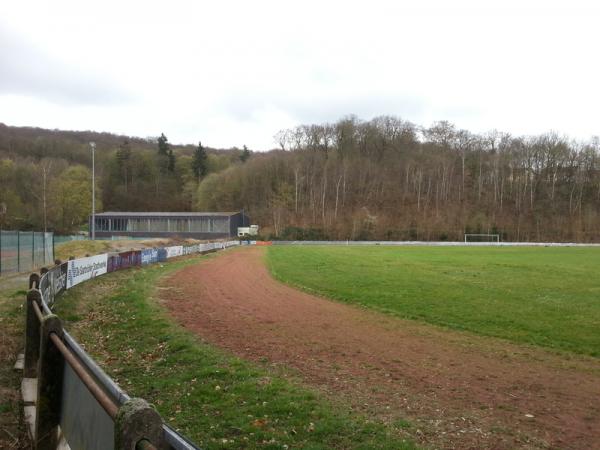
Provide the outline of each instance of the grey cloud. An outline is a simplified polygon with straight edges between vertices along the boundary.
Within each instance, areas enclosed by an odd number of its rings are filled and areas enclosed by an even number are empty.
[[[423,101],[409,96],[395,95],[374,94],[370,95],[349,96],[343,98],[321,99],[313,101],[309,99],[287,105],[287,110],[302,123],[315,123],[335,121],[350,114],[354,114],[360,118],[367,119],[382,115],[395,115],[411,120],[421,116],[426,106]]]
[[[252,121],[258,111],[269,107],[284,111],[300,123],[318,123],[335,121],[350,114],[354,114],[360,118],[367,119],[381,115],[396,115],[412,121],[418,121],[426,112],[429,108],[425,100],[410,96],[396,93],[388,94],[376,92],[369,94],[357,94],[349,93],[345,95],[322,95],[312,98],[309,94],[303,97],[293,96],[285,96],[272,92],[257,92],[253,93],[242,93],[228,98],[223,105],[226,112],[239,120],[246,121]]]
[[[104,79],[79,65],[72,65],[44,53],[18,36],[5,29],[0,28],[0,94],[25,95],[64,105],[98,106],[118,104],[131,100],[131,96],[122,89],[115,83]]]

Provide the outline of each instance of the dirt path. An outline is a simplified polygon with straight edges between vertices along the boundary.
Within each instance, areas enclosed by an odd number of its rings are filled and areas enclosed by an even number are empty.
[[[545,448],[600,449],[600,363],[598,359],[556,354],[545,350],[433,327],[334,302],[298,291],[273,280],[263,263],[264,249],[246,248],[228,252],[201,264],[183,269],[164,280],[163,300],[179,322],[208,341],[247,359],[264,360],[294,368],[307,383],[335,398],[341,398],[357,410],[371,414],[385,421],[407,419],[412,423],[411,432],[418,441],[435,448],[480,449]]]

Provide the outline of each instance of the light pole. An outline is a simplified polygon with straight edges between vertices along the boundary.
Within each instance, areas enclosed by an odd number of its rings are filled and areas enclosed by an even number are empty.
[[[96,146],[95,142],[90,142],[90,146],[92,151],[92,210],[91,233],[91,239],[95,241],[95,150]]]

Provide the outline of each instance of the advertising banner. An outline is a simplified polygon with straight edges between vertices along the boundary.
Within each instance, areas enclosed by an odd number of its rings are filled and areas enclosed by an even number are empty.
[[[196,244],[197,245],[185,246],[184,246],[183,250],[183,254],[186,255],[194,254],[199,252],[200,245]]]
[[[118,270],[119,264],[119,256],[117,255],[109,255],[107,259],[107,272],[109,273]]]
[[[141,251],[129,251],[127,252],[123,252],[119,254],[120,260],[120,269],[141,265]]]
[[[92,256],[68,261],[67,276],[67,289],[68,289],[82,282],[103,274],[107,273],[108,258],[107,254]]]
[[[200,244],[199,247],[199,252],[205,252],[210,250],[210,245],[212,244]]]
[[[183,246],[172,246],[170,247],[165,247],[165,248],[167,252],[167,258],[171,258],[181,256],[183,255]]]
[[[112,255],[108,257],[107,272],[111,272],[134,266],[141,265],[141,251],[129,251],[127,252],[123,252],[116,255]]]
[[[155,263],[159,261],[158,253],[158,249],[154,248],[150,249],[145,249],[141,251],[141,264],[144,265]]]
[[[158,260],[159,262],[163,262],[166,261],[167,257],[167,251],[166,249],[161,247],[157,249],[158,255]]]
[[[41,278],[40,285],[40,290],[45,301],[49,306],[53,304],[56,297],[67,288],[67,273],[68,263],[64,263],[51,269]]]

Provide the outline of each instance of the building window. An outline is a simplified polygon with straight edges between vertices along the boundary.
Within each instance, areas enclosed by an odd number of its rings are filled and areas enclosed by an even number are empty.
[[[127,225],[128,219],[119,218],[115,218],[110,222],[112,222],[111,231],[126,231],[127,229]]]

